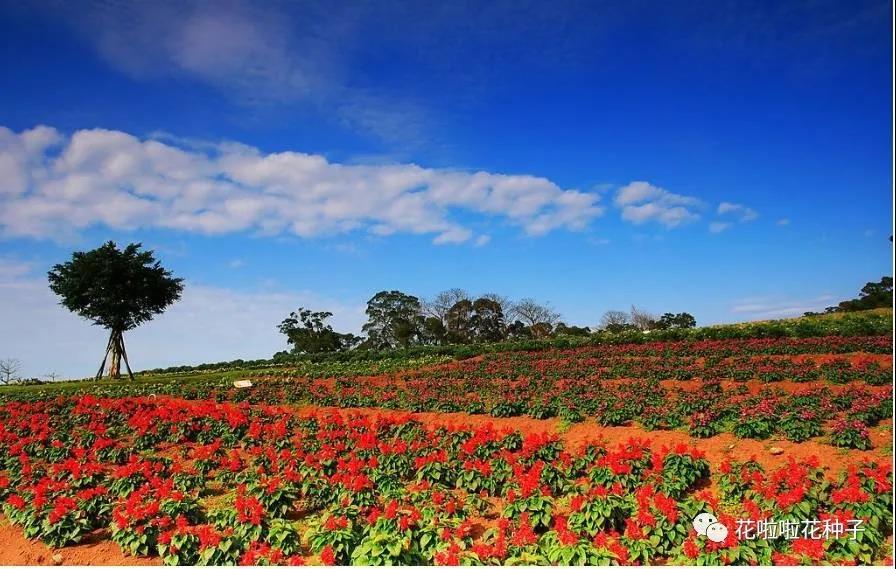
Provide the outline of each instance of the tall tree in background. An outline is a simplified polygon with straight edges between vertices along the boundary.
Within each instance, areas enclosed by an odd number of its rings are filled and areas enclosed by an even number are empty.
[[[631,321],[628,313],[618,310],[608,310],[603,315],[600,322],[600,328],[610,332],[619,332],[632,327]]]
[[[470,341],[472,336],[473,303],[467,299],[462,299],[454,304],[448,311],[445,316],[445,325],[447,332],[447,340],[451,343],[466,343]]]
[[[7,384],[13,383],[19,379],[18,374],[20,373],[22,365],[20,360],[13,358],[4,358],[0,360],[0,383]]]
[[[356,344],[358,339],[355,335],[338,333],[325,321],[334,315],[325,311],[316,312],[302,307],[297,311],[292,313],[282,321],[278,328],[280,332],[286,335],[289,343],[293,346],[293,352],[299,354],[321,353],[341,351],[350,348]]]
[[[499,305],[504,319],[508,321],[515,319],[516,315],[514,311],[514,303],[508,297],[495,293],[486,293],[481,296],[481,298],[491,301]]]
[[[513,309],[516,317],[531,326],[540,323],[550,324],[552,326],[558,322],[561,315],[548,306],[539,303],[530,298],[525,298],[514,304]]]
[[[513,304],[513,313],[515,318],[523,322],[529,329],[533,338],[541,338],[550,335],[553,330],[554,325],[559,322],[561,315],[546,305],[543,305],[530,298],[525,298]]]
[[[472,304],[473,314],[470,324],[472,334],[478,342],[488,343],[489,342],[497,342],[506,338],[507,330],[503,310],[501,304],[495,300],[489,298],[481,297]]]
[[[861,290],[858,298],[841,302],[836,309],[839,311],[855,311],[892,306],[893,302],[893,278],[888,276],[883,276],[879,282],[868,282]]]
[[[431,300],[422,303],[422,311],[425,316],[437,318],[445,325],[447,325],[447,312],[458,302],[464,300],[471,300],[471,296],[466,290],[459,288],[452,288],[439,293]]]
[[[508,338],[516,340],[533,338],[531,329],[522,322],[518,320],[515,320],[507,326],[506,330]]]
[[[696,327],[696,320],[691,314],[684,312],[675,314],[671,313],[663,313],[657,323],[657,327],[660,329],[688,329]]]
[[[398,347],[406,347],[421,340],[424,320],[421,311],[421,303],[417,297],[394,290],[379,292],[368,301],[366,312],[369,321],[362,327],[363,332],[367,334],[366,347],[374,349],[384,349]]]
[[[658,326],[658,319],[652,314],[633,305],[632,304],[630,314],[630,321],[633,326],[639,330],[644,331],[656,329]]]
[[[447,330],[441,319],[434,316],[427,316],[423,323],[423,343],[430,345],[437,345],[445,343],[447,340]]]
[[[60,303],[71,311],[110,331],[105,353],[96,377],[101,377],[109,360],[108,374],[110,378],[120,379],[120,364],[123,359],[129,375],[133,379],[122,334],[150,320],[181,298],[183,279],[176,278],[155,259],[152,251],[141,250],[142,244],[131,244],[120,251],[114,242],[110,241],[99,248],[85,252],[74,252],[70,261],[56,265],[48,272],[49,288],[61,298]]]

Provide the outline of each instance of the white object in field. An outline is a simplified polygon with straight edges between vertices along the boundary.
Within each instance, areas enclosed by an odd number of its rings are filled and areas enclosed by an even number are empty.
[[[249,388],[253,385],[251,381],[249,380],[238,380],[233,383],[234,387],[239,388]]]

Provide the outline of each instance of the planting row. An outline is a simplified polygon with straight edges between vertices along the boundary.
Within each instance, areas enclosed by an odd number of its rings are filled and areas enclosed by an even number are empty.
[[[574,349],[544,349],[533,351],[490,352],[478,357],[449,363],[449,355],[431,355],[417,358],[370,360],[302,361],[283,366],[239,369],[232,371],[203,370],[190,374],[140,374],[137,382],[118,383],[82,381],[20,387],[0,387],[0,402],[15,400],[35,400],[63,395],[135,396],[154,393],[180,394],[184,389],[225,387],[239,379],[263,377],[283,379],[302,378],[355,378],[379,374],[389,378],[429,380],[450,379],[499,380],[525,378],[536,380],[591,379],[721,380],[774,382],[783,380],[802,382],[826,381],[839,384],[861,382],[871,385],[887,385],[893,383],[890,336],[816,337],[677,341],[590,345]]]
[[[865,450],[873,447],[869,429],[892,415],[892,387],[844,386],[829,387],[813,385],[790,391],[769,387],[753,395],[746,385],[723,385],[717,381],[693,382],[696,389],[668,388],[656,381],[624,381],[604,382],[588,380],[526,380],[434,379],[409,381],[387,378],[376,380],[315,380],[298,378],[259,381],[251,389],[236,389],[227,381],[155,385],[127,384],[120,387],[97,389],[99,393],[119,397],[136,390],[146,394],[166,394],[186,399],[245,402],[256,404],[286,404],[349,408],[369,407],[408,411],[462,412],[503,417],[526,416],[537,419],[559,418],[570,423],[592,419],[604,426],[638,425],[648,431],[671,429],[685,430],[693,436],[703,438],[729,431],[740,438],[763,439],[781,437],[794,442],[816,439],[839,447]]]
[[[514,379],[524,377],[532,379],[668,379],[685,380],[696,379],[775,382],[784,380],[800,382],[825,381],[840,383],[863,381],[872,385],[886,385],[892,383],[891,359],[879,356],[893,353],[890,336],[785,339],[715,340],[596,345],[564,350],[513,351],[485,354],[480,357],[436,366],[409,366],[404,370],[396,370],[391,374],[407,379],[448,378]],[[356,377],[357,373],[310,374],[305,369],[285,369],[271,371],[270,375],[280,377]]]
[[[505,380],[484,379],[473,376],[460,378],[445,377],[409,380],[389,377],[322,380],[302,378],[259,381],[250,389],[236,389],[228,382],[208,382],[183,385],[171,383],[162,386],[126,385],[114,390],[110,395],[123,396],[122,392],[143,389],[145,393],[167,394],[190,400],[245,401],[254,404],[286,404],[349,408],[370,407],[409,411],[463,412],[501,417],[526,416],[537,419],[559,418],[570,423],[592,419],[604,426],[639,425],[646,430],[667,429],[685,430],[695,437],[710,437],[721,432],[730,432],[741,438],[762,439],[781,437],[796,443],[815,438],[836,446],[863,450],[873,447],[868,429],[892,416],[892,386],[873,387],[860,384],[845,386],[809,385],[790,391],[769,386],[754,394],[747,385],[705,381],[691,382],[684,388],[678,385],[666,387],[657,380],[622,381],[533,379]]]
[[[892,533],[892,473],[888,464],[861,464],[827,477],[813,459],[767,473],[754,461],[724,463],[714,472],[698,450],[684,446],[657,448],[639,439],[614,447],[596,444],[566,449],[556,437],[495,430],[428,428],[414,421],[324,414],[302,416],[284,408],[157,397],[112,399],[86,398],[0,405],[0,493],[4,515],[28,536],[58,547],[76,543],[98,529],[105,529],[126,554],[160,556],[166,564],[288,563],[363,564],[610,564],[887,563],[886,538]],[[697,532],[691,521],[700,513],[716,516],[728,534]],[[802,530],[769,533],[771,525]],[[716,491],[705,489],[712,477]]]
[[[309,393],[311,403],[322,406],[350,407],[381,407],[412,411],[466,412],[473,414],[487,413],[496,417],[528,416],[537,419],[557,417],[573,423],[593,417],[602,426],[619,426],[636,422],[646,429],[686,429],[695,437],[709,437],[721,432],[731,432],[742,438],[765,439],[777,434],[797,443],[824,435],[835,446],[860,449],[872,448],[867,428],[892,415],[892,388],[853,388],[834,391],[824,387],[810,387],[794,392],[768,389],[751,396],[745,386],[725,388],[718,382],[702,382],[699,390],[666,389],[657,382],[640,381],[619,383],[581,382],[537,382],[526,380],[485,384],[478,382],[409,382],[405,384],[358,384],[347,381],[284,384],[281,394],[288,400],[293,389],[299,389],[303,398]]]
[[[892,358],[877,355],[773,356],[759,356],[741,355],[736,357],[687,355],[645,356],[595,354],[593,350],[584,350],[494,354],[480,358],[409,371],[393,375],[405,379],[459,379],[472,378],[492,380],[527,378],[535,380],[584,379],[646,379],[687,381],[696,379],[746,382],[755,381],[766,383],[789,381],[801,383],[822,381],[838,384],[861,382],[871,385],[889,385],[893,382]]]

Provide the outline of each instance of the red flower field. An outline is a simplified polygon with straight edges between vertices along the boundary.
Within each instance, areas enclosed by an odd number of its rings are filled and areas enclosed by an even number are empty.
[[[62,553],[64,562],[205,564],[822,564],[890,563],[892,556],[891,358],[888,337],[658,343],[494,354],[387,376],[315,379],[280,374],[244,391],[230,388],[222,381],[173,387],[168,395],[114,393],[22,398],[0,404],[0,497],[4,519],[0,539],[15,540],[0,560],[49,563],[50,554],[37,540]],[[728,532],[718,541],[696,531],[692,521],[700,513],[710,513]]]

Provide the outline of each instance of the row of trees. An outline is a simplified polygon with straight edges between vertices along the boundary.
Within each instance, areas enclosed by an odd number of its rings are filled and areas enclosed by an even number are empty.
[[[461,289],[450,289],[427,301],[397,290],[379,292],[368,301],[366,312],[368,320],[362,328],[364,337],[334,331],[327,321],[333,313],[301,308],[287,317],[279,326],[295,353],[317,353],[338,351],[359,347],[372,350],[377,350],[424,345],[497,342],[512,338],[546,337],[558,329],[569,331],[578,330],[560,323],[559,315],[549,307],[530,299],[513,302],[499,295],[488,294],[475,298]]]
[[[44,375],[45,381],[35,377],[26,378],[20,375],[23,366],[21,360],[14,358],[2,358],[0,361],[0,384],[5,385],[16,385],[41,384],[50,381],[56,381],[60,375],[54,372],[50,372]]]
[[[696,327],[696,319],[690,314],[686,312],[676,313],[665,313],[658,317],[648,312],[632,306],[630,312],[614,310],[607,311],[602,317],[600,328],[611,332],[621,332],[629,330],[634,330],[646,332],[654,330],[685,329]]]
[[[454,288],[441,292],[428,301],[397,290],[379,292],[368,301],[366,313],[369,321],[362,327],[363,337],[334,331],[327,321],[333,314],[329,312],[317,312],[304,308],[290,314],[279,326],[279,330],[286,335],[293,352],[299,354],[333,352],[356,348],[378,350],[426,345],[489,343],[518,339],[544,338],[559,335],[584,336],[593,333],[591,328],[574,326],[562,322],[560,314],[547,305],[530,298],[514,301],[492,292],[475,298],[463,289]],[[630,312],[608,311],[602,319],[601,328],[613,332],[695,327],[697,321],[688,313],[667,313],[658,318],[633,306]]]
[[[566,325],[559,314],[548,306],[528,298],[515,302],[496,294],[487,294],[474,298],[462,289],[448,289],[427,302],[400,291],[381,291],[367,302],[368,321],[363,327],[364,337],[334,331],[327,321],[333,313],[302,308],[287,317],[278,328],[286,335],[294,353],[327,353],[362,347],[375,350],[422,345],[502,341],[507,339],[542,338],[554,335],[588,335],[592,329]],[[124,343],[124,333],[152,319],[181,298],[183,281],[164,268],[151,251],[144,251],[138,242],[120,249],[111,240],[96,250],[73,253],[71,260],[54,266],[48,273],[49,288],[59,296],[61,304],[74,313],[109,331],[109,338],[97,378],[107,369],[110,378],[120,378],[122,361],[133,378]],[[601,321],[601,328],[612,332],[630,330],[647,331],[697,326],[694,317],[687,313],[666,313],[658,318],[633,306],[629,312],[607,311]],[[843,302],[827,311],[853,311],[892,305],[892,277],[883,277],[879,283],[867,283],[857,299]],[[10,383],[16,379],[20,366],[18,360],[0,360],[0,383]]]
[[[877,282],[868,282],[861,290],[857,298],[840,302],[837,306],[826,307],[824,313],[850,312],[889,307],[893,307],[893,278],[888,276],[884,276]],[[806,316],[818,315],[820,313],[814,312],[805,312]]]
[[[322,353],[343,351],[357,347],[374,350],[427,345],[501,342],[508,339],[544,338],[553,335],[588,335],[592,330],[563,323],[559,314],[549,306],[528,298],[515,302],[496,294],[484,294],[476,299],[464,290],[455,288],[445,291],[426,301],[397,290],[379,292],[367,302],[368,321],[363,327],[364,337],[337,332],[327,322],[333,313],[301,308],[282,321],[278,329],[286,335],[294,353]],[[124,333],[152,319],[181,298],[183,281],[164,268],[151,251],[143,250],[140,243],[130,244],[121,249],[111,241],[91,251],[73,253],[71,260],[53,266],[48,273],[49,288],[59,296],[61,305],[110,332],[103,359],[96,374],[98,379],[106,369],[110,378],[121,377],[121,363],[133,378],[124,342]],[[638,329],[645,330],[662,327],[693,327],[694,318],[686,314],[667,314],[658,319],[633,307],[630,315],[614,312],[605,314],[605,328],[612,330]],[[11,359],[0,368],[0,382],[10,383],[19,370]]]

